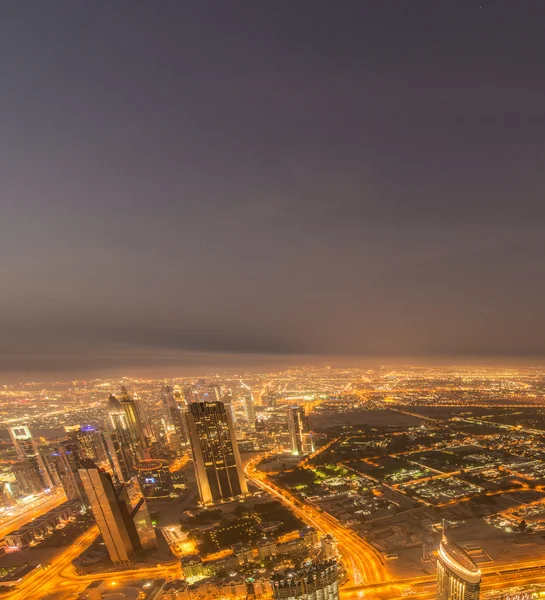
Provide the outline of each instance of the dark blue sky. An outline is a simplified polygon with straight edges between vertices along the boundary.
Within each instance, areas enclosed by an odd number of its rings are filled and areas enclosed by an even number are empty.
[[[466,1],[242,2],[190,1],[44,2],[36,0],[0,4],[0,368],[5,372],[95,372],[101,369],[209,364],[243,364],[248,355],[357,355],[394,357],[545,356],[545,4],[540,1]]]

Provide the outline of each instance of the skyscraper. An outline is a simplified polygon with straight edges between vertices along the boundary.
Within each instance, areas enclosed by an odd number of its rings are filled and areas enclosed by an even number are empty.
[[[123,487],[118,494],[110,475],[100,470],[90,461],[86,461],[79,472],[86,493],[94,516],[112,562],[125,564],[130,562],[135,554],[143,549],[154,547],[155,543],[155,537],[145,502],[142,498],[134,509],[131,506],[128,495]]]
[[[20,492],[23,495],[31,495],[40,493],[43,489],[42,481],[35,467],[36,466],[29,461],[20,461],[13,464],[11,468]]]
[[[330,560],[319,563],[315,563],[310,566],[297,571],[283,574],[274,575],[271,580],[273,591],[273,598],[276,600],[339,600],[339,588],[338,581],[339,577],[337,564],[335,560]]]
[[[101,433],[91,426],[87,425],[82,427],[78,431],[70,433],[69,437],[78,443],[80,450],[81,457],[91,460],[100,466],[107,464],[108,460],[107,451],[105,447],[105,443]]]
[[[245,382],[240,381],[241,384],[245,389],[243,393],[244,402],[244,406],[246,419],[251,428],[255,428],[255,423],[256,419],[254,399],[253,393],[250,387],[244,383]]]
[[[87,464],[85,468],[81,468],[79,472],[94,516],[107,549],[111,560],[115,563],[129,563],[135,552],[135,549],[127,528],[127,519],[123,509],[123,503],[118,498],[111,477],[106,473]]]
[[[225,409],[230,415],[231,419],[234,425],[237,420],[235,411],[233,403],[233,397],[230,389],[221,399],[225,407]]]
[[[454,543],[448,541],[446,537],[443,533],[439,548],[437,566],[437,600],[478,600],[480,596],[480,592],[481,572],[467,553]]]
[[[209,504],[249,493],[245,479],[231,416],[221,401],[214,402],[194,402],[188,406],[187,420],[190,437],[196,475],[201,500],[203,504]]]
[[[110,466],[109,468],[114,474],[116,478],[119,482],[127,482],[133,476],[138,459],[135,457],[133,448],[121,431],[114,431],[104,433],[104,440],[106,447]]]
[[[181,397],[176,398],[171,387],[165,384],[162,391],[162,397],[167,419],[167,430],[176,435],[170,437],[174,438],[178,443],[172,445],[179,451],[182,445],[188,443],[188,438],[187,431],[184,419],[184,413],[186,409],[186,402]]]
[[[124,410],[128,426],[135,441],[139,446],[141,451],[149,447],[151,439],[151,431],[140,402],[129,395],[127,389],[122,384],[121,389],[122,394],[120,399],[120,403]]]
[[[139,460],[148,457],[145,452],[149,445],[149,440],[145,433],[140,415],[140,411],[137,405],[122,386],[123,394],[121,401],[111,394],[108,400],[108,412],[111,426],[117,435],[117,439],[125,453],[130,453],[131,458],[129,468],[132,473],[132,467],[137,464]],[[106,438],[106,443],[108,450],[111,456],[111,446]]]
[[[78,470],[81,465],[81,450],[78,443],[73,440],[64,440],[52,446],[49,456],[49,463],[65,492],[68,500],[78,500],[85,504],[87,500]]]
[[[38,476],[43,489],[51,488],[53,485],[44,461],[37,444],[33,437],[29,427],[25,426],[9,427],[9,433],[18,455],[20,459],[32,465]]]
[[[304,455],[314,452],[314,446],[311,434],[309,430],[308,419],[304,412],[304,408],[300,406],[293,406],[288,408],[287,417],[291,451],[292,455]]]
[[[244,406],[246,419],[248,424],[251,428],[255,428],[256,415],[255,410],[253,395],[251,390],[244,392]]]

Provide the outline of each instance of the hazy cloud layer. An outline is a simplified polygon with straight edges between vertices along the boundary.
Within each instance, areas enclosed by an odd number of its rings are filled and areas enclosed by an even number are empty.
[[[458,356],[545,356],[545,105],[543,3],[529,1],[520,6],[507,1],[440,3],[325,2],[272,4],[199,2],[170,3],[120,2],[111,5],[54,1],[4,4],[0,9],[0,39],[2,90],[0,97],[0,369],[25,373],[188,364],[233,364],[255,354],[265,357],[301,355]]]

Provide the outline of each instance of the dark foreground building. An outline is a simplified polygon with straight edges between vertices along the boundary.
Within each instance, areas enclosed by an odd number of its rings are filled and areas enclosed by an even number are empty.
[[[247,494],[248,491],[231,416],[221,401],[213,402],[194,402],[190,404],[186,415],[191,444],[198,487],[201,500],[205,505]]]

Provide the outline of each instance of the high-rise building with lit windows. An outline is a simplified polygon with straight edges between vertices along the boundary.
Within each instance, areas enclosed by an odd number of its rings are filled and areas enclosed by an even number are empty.
[[[43,491],[43,483],[34,465],[29,461],[19,461],[12,465],[11,469],[16,481],[19,493],[24,496],[38,494]]]
[[[122,385],[122,395],[120,400],[114,396],[110,395],[107,408],[109,416],[111,427],[117,435],[118,441],[126,452],[130,450],[132,464],[135,465],[142,459],[149,458],[149,449],[151,436],[147,421],[139,404],[128,393],[125,387]],[[106,442],[110,455],[112,450],[108,446],[108,441],[106,438]]]
[[[134,545],[134,540],[128,529],[128,512],[126,504],[118,498],[112,479],[108,474],[88,464],[79,471],[91,508],[93,515],[98,526],[112,562],[117,563],[129,563],[137,549]]]
[[[17,452],[19,458],[34,468],[41,483],[42,488],[45,489],[53,487],[53,483],[46,467],[44,459],[32,434],[29,427],[24,426],[9,427],[9,434]]]
[[[443,534],[439,548],[437,566],[437,600],[479,600],[480,594],[481,572],[477,566],[466,552],[457,545],[447,540],[446,536]]]
[[[213,402],[194,402],[189,405],[186,417],[189,431],[196,475],[200,497],[203,504],[208,504],[247,494],[248,491],[230,412],[226,410],[224,404],[218,400]]]
[[[119,401],[124,410],[127,424],[135,443],[137,443],[141,452],[145,449],[149,447],[152,437],[149,425],[140,402],[136,399],[130,396],[126,388],[122,384],[121,389],[121,397]]]
[[[73,440],[78,443],[80,450],[81,457],[94,461],[97,465],[102,466],[108,464],[108,457],[102,433],[89,425],[85,425],[77,431],[69,433],[69,437]]]
[[[308,419],[302,406],[293,406],[288,408],[287,416],[288,424],[288,428],[291,450],[291,454],[301,456],[312,453],[314,450],[312,435],[309,430]]]

